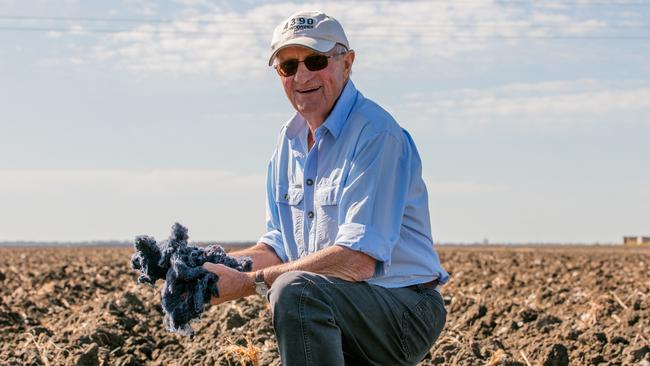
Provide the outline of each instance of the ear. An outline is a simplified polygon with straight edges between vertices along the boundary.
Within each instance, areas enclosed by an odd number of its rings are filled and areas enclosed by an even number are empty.
[[[355,54],[354,50],[350,50],[349,52],[344,55],[344,60],[343,58],[344,65],[344,69],[345,77],[348,78],[351,72],[351,68],[355,58]]]

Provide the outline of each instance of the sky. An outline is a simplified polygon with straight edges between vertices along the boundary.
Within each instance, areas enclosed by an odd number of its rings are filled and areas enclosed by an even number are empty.
[[[32,240],[43,241],[130,240],[141,233],[166,238],[174,221],[187,225],[192,241],[255,241],[264,233],[264,191],[266,167],[282,125],[294,114],[274,70],[267,65],[273,28],[297,10],[321,10],[341,21],[356,56],[351,79],[362,93],[385,108],[413,136],[423,161],[423,176],[428,188],[434,241],[440,243],[619,243],[624,235],[650,235],[650,2],[634,0],[566,0],[348,1],[324,2],[176,0],[58,1],[0,0],[0,241]]]

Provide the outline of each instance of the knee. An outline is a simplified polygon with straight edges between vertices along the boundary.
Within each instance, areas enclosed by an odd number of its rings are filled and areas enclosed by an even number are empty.
[[[277,308],[281,308],[286,309],[297,306],[306,286],[309,286],[313,280],[313,274],[305,271],[291,271],[280,275],[274,282],[269,291],[269,301],[273,312]]]

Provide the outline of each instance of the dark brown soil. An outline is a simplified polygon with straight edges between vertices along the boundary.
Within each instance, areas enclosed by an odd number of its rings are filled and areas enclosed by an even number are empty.
[[[445,330],[421,365],[650,365],[650,250],[609,247],[500,248],[496,247],[440,247],[439,252],[444,264],[451,273],[451,282],[442,290],[449,312]],[[208,309],[202,320],[194,325],[197,335],[192,339],[169,333],[163,328],[159,289],[136,284],[137,274],[129,268],[131,249],[0,249],[0,333],[0,365],[194,365],[201,364],[236,365],[245,364],[280,365],[267,305],[257,296]]]

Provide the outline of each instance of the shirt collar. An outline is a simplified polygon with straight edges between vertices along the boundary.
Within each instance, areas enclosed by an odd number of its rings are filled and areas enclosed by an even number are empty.
[[[333,137],[337,139],[357,99],[358,92],[352,81],[348,80],[335,105],[330,114],[319,128],[325,127],[333,136]],[[307,123],[299,113],[296,113],[288,123],[286,133],[288,138],[293,139],[297,137],[302,130],[306,128]]]
[[[286,134],[289,139],[293,139],[297,138],[302,130],[306,128],[306,122],[303,118],[299,113],[295,113],[293,117],[289,121],[287,125]]]
[[[333,136],[333,137],[337,139],[356,101],[358,92],[352,81],[348,80],[342,92],[333,109],[321,127],[325,127]]]

